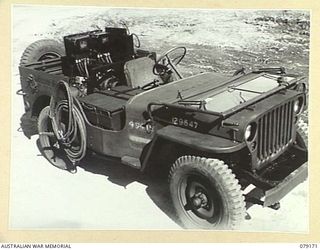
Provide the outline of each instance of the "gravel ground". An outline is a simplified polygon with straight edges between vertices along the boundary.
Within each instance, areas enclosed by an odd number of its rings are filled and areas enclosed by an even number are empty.
[[[49,38],[60,39],[64,35],[110,25],[115,26],[121,21],[125,21],[131,31],[139,36],[142,46],[161,53],[175,46],[187,46],[188,53],[180,69],[185,76],[205,71],[212,71],[230,74],[242,66],[249,69],[265,66],[285,66],[289,72],[308,75],[309,35],[309,13],[300,11],[233,11],[221,10],[217,11],[199,10],[115,9],[91,8],[48,8],[19,6],[13,9],[13,26],[12,49],[13,57],[12,72],[13,76],[12,89],[12,155],[10,209],[10,227],[16,229],[166,229],[180,230],[179,225],[175,221],[169,199],[166,180],[154,180],[116,162],[97,159],[85,162],[75,175],[53,168],[39,153],[34,136],[30,141],[17,131],[19,119],[23,112],[23,100],[14,94],[19,87],[18,63],[23,50],[31,43],[38,39]],[[308,185],[306,181],[284,198],[278,211],[255,206],[248,211],[252,218],[245,221],[241,231],[308,232]]]

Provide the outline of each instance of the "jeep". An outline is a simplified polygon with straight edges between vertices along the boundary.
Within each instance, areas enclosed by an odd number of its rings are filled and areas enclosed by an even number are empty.
[[[250,72],[238,70],[232,75],[210,72],[184,77],[177,67],[187,53],[186,47],[176,47],[159,56],[155,52],[137,48],[135,35],[124,28],[107,27],[103,30],[97,30],[65,36],[62,43],[54,40],[39,40],[28,46],[21,57],[19,69],[22,88],[16,93],[23,96],[25,112],[21,118],[21,127],[26,137],[39,134],[39,148],[43,156],[54,166],[74,173],[85,156],[91,153],[114,158],[142,172],[167,173],[172,201],[179,222],[183,228],[220,229],[237,229],[246,216],[246,209],[251,205],[255,204],[278,209],[280,200],[307,178],[307,149],[308,139],[307,124],[299,117],[307,106],[305,77],[287,73],[283,67],[259,68]]]

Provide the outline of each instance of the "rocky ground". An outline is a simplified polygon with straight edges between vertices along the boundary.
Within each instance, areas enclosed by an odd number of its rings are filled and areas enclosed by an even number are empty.
[[[101,8],[31,7],[22,6],[13,8],[12,53],[13,58],[12,67],[13,80],[12,85],[12,156],[11,179],[10,224],[11,228],[21,228],[132,229],[179,229],[172,214],[166,183],[162,181],[152,182],[134,171],[111,161],[93,161],[79,169],[78,174],[73,176],[50,166],[38,153],[35,143],[35,138],[29,140],[16,130],[19,126],[19,118],[23,112],[23,101],[13,93],[19,88],[18,65],[21,53],[28,45],[36,40],[46,38],[60,39],[64,35],[106,26],[117,26],[124,21],[129,29],[139,37],[142,47],[162,53],[175,46],[186,46],[188,50],[187,55],[180,68],[185,76],[205,71],[211,71],[231,74],[237,69],[244,67],[248,70],[261,67],[284,66],[289,73],[308,75],[309,67],[309,53],[310,17],[308,12],[298,11],[210,10],[108,9]],[[282,209],[276,211],[253,206],[249,211],[252,218],[243,225],[242,231],[285,231],[308,232],[308,184],[304,183],[283,199]]]

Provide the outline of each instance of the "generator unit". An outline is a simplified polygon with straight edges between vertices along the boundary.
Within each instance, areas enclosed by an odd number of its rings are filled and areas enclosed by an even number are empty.
[[[77,76],[82,76],[89,77],[91,72],[97,67],[123,61],[128,60],[134,56],[133,36],[128,34],[126,29],[120,28],[107,28],[104,30],[96,30],[88,32],[70,35],[64,37],[64,41],[66,56],[62,56],[62,64],[63,74],[70,77]]]

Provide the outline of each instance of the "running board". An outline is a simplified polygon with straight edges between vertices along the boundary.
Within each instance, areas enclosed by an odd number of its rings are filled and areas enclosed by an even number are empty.
[[[121,158],[121,162],[126,165],[128,165],[134,168],[139,169],[141,168],[141,163],[139,159],[137,158],[136,158],[129,156],[124,156]]]

